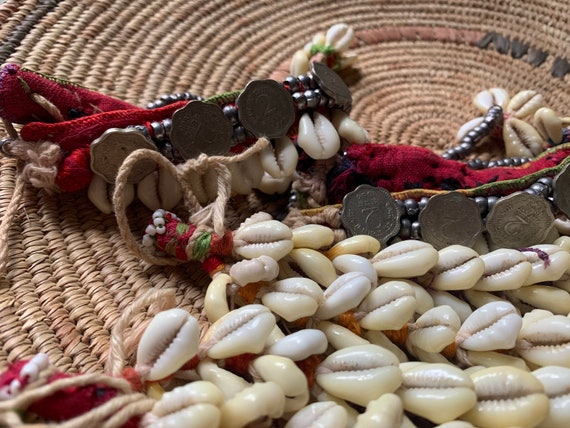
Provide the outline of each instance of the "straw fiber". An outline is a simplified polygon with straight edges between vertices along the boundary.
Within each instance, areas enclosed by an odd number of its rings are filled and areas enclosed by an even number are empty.
[[[570,74],[564,74],[564,67],[570,59],[570,17],[567,0],[432,0],[278,1],[224,0],[62,0],[7,0],[0,5],[0,63],[14,62],[39,71],[61,77],[142,106],[166,93],[186,91],[205,96],[242,88],[249,80],[277,75],[291,55],[316,34],[341,21],[353,26],[358,38],[352,49],[360,57],[354,68],[343,74],[353,91],[352,117],[368,130],[373,141],[421,145],[440,151],[452,143],[457,127],[477,114],[470,100],[478,91],[498,85],[512,92],[532,88],[542,93],[546,104],[562,114],[567,114]],[[0,368],[9,362],[44,351],[59,369],[69,372],[101,372],[107,359],[111,329],[135,298],[150,289],[176,289],[176,305],[200,317],[203,305],[203,288],[209,280],[195,263],[172,267],[151,266],[133,256],[119,235],[115,216],[99,214],[83,193],[50,195],[26,184],[5,239],[9,257],[6,276],[0,280]],[[16,185],[17,166],[12,158],[0,160],[0,215],[5,216]],[[133,231],[139,238],[151,212],[137,203],[128,210]],[[132,328],[149,320],[144,309],[133,318]],[[490,31],[499,36],[485,47],[477,44]],[[510,50],[512,42],[529,47],[527,53]],[[542,65],[531,64],[541,52],[547,55]],[[264,202],[256,201],[255,209],[265,209]]]

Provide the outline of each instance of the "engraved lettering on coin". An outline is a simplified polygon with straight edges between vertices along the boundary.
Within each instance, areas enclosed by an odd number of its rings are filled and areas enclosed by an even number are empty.
[[[239,120],[244,127],[257,138],[263,137],[272,138],[279,138],[285,136],[295,119],[295,110],[291,96],[283,86],[274,80],[256,80],[247,84],[244,90],[238,97],[236,101]]]
[[[499,199],[487,216],[486,227],[491,239],[496,245],[507,248],[520,248],[538,244],[544,241],[553,226],[554,216],[547,201],[542,197],[524,192],[519,192]]]
[[[311,65],[311,72],[316,82],[324,93],[329,97],[333,99],[336,104],[344,105],[348,106],[352,104],[352,96],[349,88],[337,73],[322,63],[312,62]]]
[[[360,185],[353,191],[347,194],[343,199],[341,218],[344,227],[351,236],[355,235],[364,234],[372,236],[379,240],[382,244],[386,244],[388,240],[398,233],[400,226],[400,211],[398,205],[387,190],[383,188],[374,187],[369,185]]]
[[[141,133],[133,129],[129,129],[111,128],[103,133],[100,137],[93,141],[90,146],[90,161],[92,171],[99,175],[109,183],[114,184],[118,172],[121,166],[128,155],[138,149],[147,149],[156,150],[156,146]],[[156,165],[154,161],[147,159],[141,159],[133,167],[130,173],[127,182],[135,184],[141,181],[146,176],[156,169]]]
[[[556,206],[568,217],[570,218],[570,164],[567,164],[562,170],[554,179],[553,185],[554,189],[553,195]]]
[[[418,219],[420,224],[421,232],[423,239],[439,250],[450,245],[455,244],[470,247],[474,245],[477,238],[483,231],[483,226],[478,206],[475,201],[458,192],[452,192],[445,194],[432,196],[425,208],[420,214]]]
[[[172,128],[170,132],[170,141],[180,154],[186,160],[198,157],[202,153],[209,155],[224,155],[230,151],[233,128],[230,122],[223,113],[222,109],[215,104],[198,101],[191,101],[184,107],[178,110],[173,114],[172,121]]]

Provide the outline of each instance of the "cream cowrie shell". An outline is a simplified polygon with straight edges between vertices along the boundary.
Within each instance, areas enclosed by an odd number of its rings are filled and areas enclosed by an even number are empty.
[[[341,255],[349,254],[362,255],[375,254],[379,251],[381,246],[379,241],[374,237],[366,235],[355,235],[338,242],[324,254],[331,260]]]
[[[517,336],[522,325],[522,319],[514,306],[510,302],[491,302],[475,310],[463,323],[456,336],[456,344],[460,347],[467,350],[482,351],[488,351],[502,349],[510,349],[514,347],[516,342]]]
[[[490,252],[490,243],[488,242],[488,238],[485,233],[481,233],[475,240],[475,242],[472,247],[474,251],[475,251],[480,255],[486,254]]]
[[[320,305],[315,315],[318,319],[330,319],[358,306],[370,291],[371,287],[370,279],[360,272],[351,272],[343,274],[330,284],[324,293],[324,300]]]
[[[363,333],[363,337],[370,343],[384,348],[393,353],[398,359],[400,363],[407,362],[408,358],[407,354],[389,339],[383,332],[370,330],[365,330]]]
[[[505,145],[505,153],[507,157],[532,157],[536,156],[542,152],[544,143],[541,136],[538,133],[531,125],[521,120],[514,117],[511,117],[505,121],[503,129],[503,138]]]
[[[290,138],[286,136],[275,140],[274,141],[273,145],[268,145],[259,153],[261,165],[265,172],[274,178],[279,178],[288,177],[295,172],[298,160],[298,155],[297,150]]]
[[[321,330],[315,329],[303,329],[290,334],[277,341],[265,349],[265,354],[276,355],[289,358],[294,361],[298,361],[303,360],[312,355],[317,355],[322,354],[327,350],[328,344],[327,337]]]
[[[196,370],[201,379],[212,383],[218,387],[222,392],[226,400],[231,398],[241,391],[251,385],[244,379],[218,366],[217,364],[210,360],[203,360],[199,362]]]
[[[555,240],[553,244],[558,246],[565,250],[566,251],[570,251],[570,236],[560,236],[559,238]],[[567,223],[569,228],[569,233],[570,231],[570,220],[566,219],[564,219],[565,223]]]
[[[89,199],[98,210],[105,214],[109,214],[113,212],[112,197],[109,188],[111,187],[107,181],[100,176],[96,174],[94,174],[89,184],[88,190],[87,194]],[[128,187],[132,185],[127,185]]]
[[[486,291],[500,291],[520,288],[525,282],[531,273],[532,267],[524,254],[516,250],[508,249],[499,249],[479,257],[485,263],[485,269],[483,275],[479,281],[477,281],[473,288],[477,290]]]
[[[549,399],[550,408],[547,417],[537,426],[540,428],[566,428],[570,426],[570,393],[569,389],[570,381],[570,368],[553,366],[539,368],[531,373],[542,383],[545,393]]]
[[[275,317],[265,306],[257,304],[250,304],[234,310],[225,315],[212,324],[204,336],[200,345],[200,353],[214,359],[222,359],[245,353],[259,353],[263,350],[265,343],[275,324]]]
[[[563,139],[563,128],[562,121],[558,115],[551,108],[541,107],[534,113],[533,120],[534,126],[544,140],[548,141],[549,140],[556,144],[560,144]]]
[[[470,120],[462,125],[457,132],[456,137],[456,142],[459,143],[467,134],[469,132],[474,128],[479,125],[484,121],[484,117],[480,116]],[[485,113],[487,112],[486,110]]]
[[[371,330],[398,330],[404,326],[413,316],[416,306],[414,290],[405,282],[394,280],[385,283],[379,286],[371,292],[365,298],[355,311],[360,325],[365,328]]]
[[[328,159],[334,156],[340,148],[340,138],[332,123],[323,115],[315,111],[312,118],[308,113],[303,113],[299,121],[297,143],[299,147],[303,149],[308,156],[316,160],[323,159]]]
[[[427,352],[418,347],[410,346],[408,349],[411,354],[417,358],[417,359],[427,363],[454,365],[440,353]]]
[[[336,270],[342,273],[359,272],[365,275],[370,280],[372,289],[376,288],[378,281],[378,277],[372,265],[369,260],[361,256],[352,254],[343,254],[345,255],[340,255],[331,260]]]
[[[457,421],[452,421],[448,422],[438,425],[433,428],[478,428],[473,425],[474,424],[468,423],[470,422],[455,420]]]
[[[413,323],[408,325],[408,334],[407,343],[413,346],[429,352],[440,352],[447,346],[453,343],[461,324],[459,317],[455,311],[449,306],[443,305],[431,309],[423,314]]]
[[[190,426],[198,428],[210,428],[215,426],[219,426],[221,415],[220,409],[215,405],[208,403],[198,403],[189,406],[174,413],[166,415],[161,417],[157,417],[150,413],[145,414],[138,425],[142,428],[162,428],[175,427]]]
[[[253,214],[244,220],[240,225],[236,231],[236,232],[245,228],[248,226],[258,223],[264,222],[266,221],[273,220],[273,217],[268,213],[261,211],[260,211]]]
[[[477,108],[483,113],[487,113],[490,107],[494,105],[499,105],[505,110],[509,101],[509,96],[506,90],[502,88],[492,88],[479,92],[474,98],[474,103]]]
[[[289,253],[289,257],[293,260],[306,276],[325,287],[327,287],[333,283],[337,278],[336,271],[331,261],[319,251],[308,248],[294,248]]]
[[[376,254],[371,261],[377,273],[380,277],[401,278],[409,278],[419,276],[428,272],[438,262],[438,252],[429,244],[421,241],[413,240],[405,240],[389,246]]]
[[[546,319],[551,317],[555,314],[547,310],[538,309],[534,309],[524,314],[523,319],[521,330],[524,329],[540,320]]]
[[[352,119],[343,111],[339,109],[333,109],[332,112],[331,122],[336,129],[339,135],[350,143],[361,144],[365,144],[370,142],[370,137],[367,131],[360,125]]]
[[[519,334],[516,346],[517,353],[528,362],[538,366],[543,366],[554,365],[566,367],[570,367],[570,318],[559,315],[553,315],[524,325]]]
[[[485,265],[476,252],[470,248],[458,245],[451,245],[440,250],[437,264],[425,275],[426,285],[434,289],[441,290],[463,290],[471,288],[480,279],[483,274],[485,269]],[[421,277],[418,281],[423,282]]]
[[[460,348],[457,352],[456,359],[463,366],[493,367],[502,366],[508,366],[517,368],[521,370],[530,371],[525,361],[521,358],[500,352],[490,351],[465,351]]]
[[[137,196],[146,207],[152,210],[162,209],[169,210],[173,209],[182,200],[183,196],[182,189],[176,177],[172,175],[170,171],[165,168],[160,168],[156,171],[148,175],[137,184]]]
[[[330,394],[362,406],[388,392],[393,392],[400,386],[402,379],[402,374],[398,366],[399,362],[395,355],[385,349],[378,346],[369,344],[365,345],[348,347],[337,351],[328,356],[319,366],[315,372],[317,384]]]
[[[289,176],[276,178],[272,177],[267,173],[264,173],[259,184],[258,184],[256,188],[263,193],[268,195],[281,194],[287,192],[290,188],[291,183],[293,179],[293,176]]]
[[[326,44],[326,33],[324,32],[318,32],[313,36],[312,41],[311,43],[314,45],[318,45],[325,46]]]
[[[470,374],[477,394],[477,404],[470,410],[459,417],[481,428],[535,427],[548,415],[549,405],[548,397],[544,394],[542,384],[528,372],[507,366],[502,366],[483,369]]]
[[[216,199],[218,192],[218,175],[215,169],[209,168],[204,171],[203,174],[193,171],[189,171],[185,176],[192,191],[192,192],[200,204],[204,206],[210,203]]]
[[[565,217],[557,217],[554,222],[554,226],[557,231],[561,236],[552,243],[559,246],[565,250],[570,251],[570,236],[570,220]]]
[[[369,428],[373,427],[394,428],[399,428],[402,426],[404,415],[404,410],[402,400],[396,394],[390,393],[386,393],[367,404],[365,412],[359,415],[353,428]]]
[[[493,302],[503,301],[504,299],[496,295],[486,291],[475,290],[470,288],[469,290],[463,290],[462,294],[465,300],[471,305],[476,308],[478,308],[488,303]]]
[[[325,46],[330,46],[334,48],[335,52],[339,53],[343,52],[350,47],[351,44],[354,37],[354,33],[353,28],[344,23],[338,23],[330,27],[326,33]]]
[[[510,299],[515,299],[534,308],[544,309],[558,315],[567,315],[570,311],[570,294],[568,291],[555,287],[544,285],[534,285],[530,286],[527,286],[520,289],[506,292],[506,296]]]
[[[324,295],[320,286],[311,279],[298,277],[293,277],[276,281],[261,290],[261,300],[264,305],[268,307],[271,311],[290,322],[301,318],[313,316],[324,299]]]
[[[229,272],[231,277],[236,284],[243,286],[250,283],[262,281],[271,281],[275,279],[279,272],[279,267],[276,261],[272,258],[262,254],[261,256],[251,259],[239,261],[232,265]]]
[[[261,383],[256,383],[241,391],[220,406],[222,416],[221,419],[220,428],[242,428],[255,421],[262,418],[277,419],[283,415],[285,403],[285,397],[280,386],[273,382],[265,382]]]
[[[423,287],[419,285],[414,281],[402,279],[401,281],[407,283],[413,290],[415,295],[415,299],[416,303],[415,312],[420,315],[424,313],[430,309],[434,307],[434,300],[427,290]]]
[[[216,385],[211,382],[205,381],[196,381],[185,385],[177,387],[170,391],[164,393],[160,400],[155,403],[151,411],[154,416],[161,418],[167,416],[173,416],[178,412],[183,412],[186,408],[196,404],[205,403],[214,405],[217,409],[225,400],[223,393]]]
[[[135,369],[145,380],[152,381],[163,379],[174,373],[197,353],[200,333],[198,321],[185,310],[175,308],[160,312],[152,319],[143,334],[138,345]]]
[[[307,53],[303,50],[297,50],[294,54],[291,60],[290,67],[290,75],[297,76],[305,74],[309,71],[310,65],[309,57]]]
[[[515,94],[508,103],[506,109],[506,113],[519,119],[523,119],[534,114],[538,109],[542,107],[543,99],[542,95],[533,90],[524,90]]]
[[[242,226],[234,232],[234,250],[239,256],[250,259],[264,255],[271,257],[276,260],[279,260],[287,255],[293,247],[291,230],[284,224],[275,220],[268,220],[264,221],[251,223]]]
[[[473,311],[467,302],[445,291],[429,290],[429,294],[430,294],[434,301],[434,306],[448,305],[456,312],[460,319],[462,323],[473,313]]]
[[[316,327],[325,334],[327,341],[333,348],[337,350],[353,346],[357,346],[369,344],[369,341],[358,335],[346,328],[335,323],[327,321],[319,321]]]
[[[253,189],[257,187],[260,183],[264,173],[259,155],[260,154],[256,153],[238,162],[226,164],[231,174],[231,189],[233,194],[247,195],[251,193]]]
[[[313,388],[316,390],[313,394],[318,402],[332,402],[338,405],[344,409],[346,413],[347,419],[346,428],[353,427],[356,423],[357,418],[359,414],[355,408],[344,400],[334,396],[321,389],[317,387],[319,386]]]
[[[350,53],[346,52],[348,53],[343,53],[338,62],[338,67],[341,71],[342,70],[351,66],[356,62],[358,58],[358,54],[351,52]]]
[[[475,392],[473,383],[469,376],[460,369],[447,364],[421,364],[407,370],[402,367],[403,378],[401,387],[396,392],[402,400],[405,410],[436,423],[440,423],[452,421],[473,407],[477,401],[477,396]]]
[[[564,273],[570,268],[570,253],[556,245],[536,245],[529,249],[520,250],[526,257],[532,267],[531,273],[523,285],[530,285],[542,282],[556,281],[561,278]]]
[[[267,348],[286,337],[282,330],[281,330],[277,324],[276,324],[269,335],[265,343],[265,348]]]
[[[327,247],[333,243],[334,239],[334,233],[332,229],[328,227],[316,224],[309,224],[292,229],[292,239],[294,248],[308,248],[318,250],[324,247]]]
[[[209,321],[213,323],[225,315],[230,312],[227,300],[227,286],[233,282],[232,278],[226,274],[220,273],[214,277],[214,279],[209,284],[204,297],[204,310]]]
[[[323,402],[314,402],[296,412],[289,420],[286,424],[284,428],[347,428],[347,412],[343,407],[332,401],[325,401]]]

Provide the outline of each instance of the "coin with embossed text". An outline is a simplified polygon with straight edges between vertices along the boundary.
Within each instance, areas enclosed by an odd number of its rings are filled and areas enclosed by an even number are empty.
[[[388,242],[387,241],[398,233],[400,226],[400,210],[398,205],[387,190],[383,188],[374,187],[369,185],[360,185],[353,191],[345,195],[342,205],[341,218],[343,226],[351,236],[355,235],[364,234],[372,236],[377,239],[384,245]]]
[[[520,248],[538,244],[544,242],[554,223],[554,217],[549,204],[544,198],[524,192],[518,192],[499,199],[488,214],[486,221],[486,227],[492,241],[497,245],[506,248]]]
[[[554,200],[557,207],[570,219],[570,164],[568,164],[558,173],[554,179],[553,186],[554,186],[553,195]]]
[[[476,240],[483,230],[483,225],[480,214],[479,208],[475,201],[458,192],[451,192],[446,194],[436,195],[430,198],[424,210],[421,211],[418,218],[420,225],[422,238],[439,250],[453,244],[461,245],[471,247],[474,245]]]
[[[292,98],[288,91],[280,84],[273,80],[256,80],[248,83],[241,94],[237,98],[236,103],[239,119],[242,125],[251,133],[256,137],[279,138],[285,136],[295,119],[295,111]]]
[[[316,62],[311,62],[311,72],[316,82],[324,93],[333,100],[337,104],[349,107],[352,102],[352,96],[349,88],[337,73],[322,63]]]
[[[202,153],[209,155],[223,155],[229,152],[233,130],[231,123],[226,117],[220,107],[215,104],[198,101],[191,101],[184,107],[178,110],[173,114],[172,121],[172,128],[170,132],[170,141],[180,154],[186,160],[198,157]]]

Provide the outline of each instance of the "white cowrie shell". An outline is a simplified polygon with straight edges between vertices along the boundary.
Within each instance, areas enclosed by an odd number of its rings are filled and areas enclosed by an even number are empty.
[[[395,355],[385,349],[378,346],[369,344],[365,345],[348,347],[337,351],[328,356],[319,366],[316,371],[316,381],[318,385],[330,394],[362,406],[379,397],[384,393],[393,392],[400,386],[402,379],[402,373],[398,366],[399,362]]]
[[[330,285],[324,292],[324,300],[319,307],[315,315],[317,318],[325,320],[339,315],[359,305],[360,303],[370,291],[371,287],[370,280],[363,274],[359,272],[350,272],[340,276],[334,281]]]
[[[251,193],[253,189],[257,187],[260,183],[264,173],[259,154],[255,153],[247,158],[238,162],[230,163],[227,166],[231,174],[231,185],[232,193],[235,194],[246,195]]]
[[[536,129],[545,141],[551,140],[555,144],[560,144],[563,139],[563,128],[561,119],[551,108],[541,107],[534,113],[533,122]]]
[[[324,116],[317,112],[313,112],[313,119],[308,113],[304,113],[299,120],[297,144],[313,159],[328,159],[334,156],[340,148],[340,138],[332,123]]]
[[[542,106],[543,98],[541,94],[531,90],[524,90],[515,94],[508,103],[506,109],[507,113],[519,119],[523,119],[534,114]]]
[[[463,366],[493,367],[502,366],[508,366],[517,368],[522,370],[529,371],[528,367],[525,361],[521,358],[503,353],[492,351],[466,351],[460,348],[459,348],[456,355],[457,361]]]
[[[503,138],[505,145],[505,152],[507,157],[534,157],[543,151],[543,142],[542,138],[534,128],[529,124],[521,120],[514,117],[511,117],[505,121],[503,129]]]
[[[430,294],[434,301],[434,306],[448,305],[456,312],[460,319],[462,323],[470,316],[473,312],[469,304],[455,296],[445,291],[429,290],[429,294]]]
[[[360,125],[352,119],[343,111],[339,109],[333,109],[332,114],[331,121],[340,136],[341,137],[350,143],[361,144],[365,144],[370,142],[370,137],[367,131]]]
[[[455,420],[457,421],[452,421],[448,422],[438,425],[433,428],[476,428],[473,424],[469,423],[470,422]]]
[[[532,266],[527,260],[526,256],[517,250],[507,249],[501,249],[479,256],[486,266],[483,275],[479,281],[477,281],[473,288],[477,290],[486,291],[500,291],[520,288],[525,282],[532,270]]]
[[[487,113],[490,107],[494,105],[499,105],[505,110],[507,105],[509,101],[509,96],[506,90],[502,88],[492,88],[479,92],[474,98],[474,103],[477,108],[483,113]]]
[[[234,396],[239,392],[246,388],[250,385],[245,379],[219,367],[217,364],[210,360],[203,360],[199,362],[196,370],[202,380],[210,382],[217,386],[222,392],[226,400]]]
[[[312,44],[317,45],[325,46],[326,44],[326,33],[324,32],[319,32],[315,34],[312,39]]]
[[[390,393],[386,393],[367,404],[365,412],[358,416],[355,428],[369,428],[373,427],[394,428],[401,428],[404,416],[404,410],[402,400],[396,394]]]
[[[358,323],[363,327],[370,330],[397,330],[403,327],[413,316],[416,306],[414,290],[406,283],[402,281],[393,280],[385,283],[379,286],[368,294],[356,310],[357,317],[361,317]]]
[[[237,355],[244,353],[260,353],[263,349],[267,338],[275,325],[275,317],[265,306],[257,304],[250,304],[234,310],[225,315],[212,324],[204,336],[200,345],[200,352],[214,359],[222,359]]]
[[[490,252],[490,244],[488,241],[488,239],[485,234],[481,234],[475,239],[475,243],[474,243],[472,248],[480,255],[486,254]]]
[[[335,323],[327,321],[318,321],[317,328],[325,334],[327,341],[333,348],[337,350],[350,347],[369,344],[369,341],[360,336],[357,335],[348,329]]]
[[[297,50],[294,54],[291,61],[290,68],[290,75],[295,76],[306,74],[309,70],[309,57],[307,53],[303,50]]]
[[[557,231],[561,236],[552,243],[559,246],[565,250],[570,252],[570,237],[567,235],[570,235],[570,220],[564,216],[565,217],[559,217],[555,218],[554,226]]]
[[[158,171],[151,173],[141,180],[137,185],[137,196],[145,206],[152,210],[162,209],[169,210],[173,209],[182,199],[183,195],[181,187],[177,179],[166,168],[159,168]]]
[[[297,165],[298,157],[297,149],[289,137],[283,137],[275,140],[273,144],[266,147],[259,153],[261,165],[265,172],[274,178],[280,178],[287,177],[294,173]],[[305,73],[301,73],[297,74],[293,74],[296,76]]]
[[[218,177],[217,173],[213,168],[209,168],[202,174],[193,171],[189,171],[186,176],[186,178],[191,189],[196,198],[201,205],[207,205],[216,199],[218,191],[218,187],[217,183]]]
[[[285,428],[347,428],[347,413],[345,409],[333,401],[325,401],[323,402],[314,402],[296,412],[286,424]]]
[[[154,404],[151,413],[158,417],[163,417],[181,411],[194,404],[203,403],[207,403],[219,407],[225,400],[223,393],[216,385],[211,382],[205,381],[196,381],[185,385],[177,387],[170,391],[164,393],[161,399]]]
[[[554,315],[539,319],[532,323],[523,325],[520,331],[516,345],[516,349],[520,356],[529,362],[537,366],[541,366],[556,365],[566,367],[570,367],[570,318],[559,315]]]
[[[434,301],[432,297],[426,289],[415,282],[411,280],[400,279],[397,281],[401,281],[406,283],[413,289],[415,296],[416,305],[415,310],[416,314],[420,315],[424,313],[430,309],[434,307]],[[391,281],[393,280],[389,278],[385,278],[380,282],[383,283]]]
[[[281,417],[283,413],[285,404],[285,397],[280,386],[273,382],[265,382],[261,383],[256,383],[239,392],[233,397],[226,401],[220,408],[222,414],[220,428],[241,428],[247,426],[248,424],[261,418],[275,419]]]
[[[570,394],[568,385],[570,385],[570,368],[553,366],[539,368],[531,373],[542,383],[545,393],[549,399],[550,408],[547,416],[538,427],[541,428],[567,428],[570,424]]]
[[[265,343],[265,348],[267,348],[286,337],[282,330],[280,329],[278,325],[275,325],[268,337]]]
[[[440,423],[452,421],[473,407],[477,401],[477,396],[475,392],[473,383],[469,376],[456,367],[446,364],[422,364],[406,370],[402,367],[403,377],[402,385],[396,392],[402,400],[405,410],[436,423]]]
[[[245,228],[250,225],[257,223],[265,222],[266,221],[273,220],[273,217],[269,214],[265,212],[261,211],[260,211],[253,214],[244,220],[240,225],[236,232]]]
[[[261,299],[262,303],[279,316],[290,322],[305,317],[313,316],[324,299],[323,291],[317,283],[310,279],[306,278],[294,277],[276,281],[263,289]]]
[[[463,290],[462,294],[463,296],[469,304],[476,308],[478,308],[488,303],[493,302],[502,301],[503,299],[496,295],[486,291],[475,290],[473,289]]]
[[[425,351],[418,347],[410,346],[408,349],[410,353],[418,359],[426,363],[441,364],[453,365],[443,354],[430,352]]]
[[[234,234],[234,250],[239,256],[250,259],[264,255],[271,257],[276,260],[279,260],[289,253],[294,246],[291,240],[292,234],[288,226],[276,220],[267,220],[261,222],[249,223],[239,228]]]
[[[227,300],[227,286],[232,283],[232,279],[228,274],[219,273],[210,283],[205,293],[204,306],[206,315],[209,321],[213,323],[223,316],[230,312]]]
[[[315,329],[306,329],[297,331],[286,336],[265,349],[266,354],[282,356],[289,358],[294,361],[298,361],[303,360],[312,355],[322,354],[326,351],[328,344],[326,336],[321,330]]]
[[[294,248],[308,248],[316,250],[330,246],[334,240],[334,233],[332,229],[328,227],[316,224],[310,224],[292,229],[292,239]]]
[[[351,52],[346,52],[341,56],[338,62],[338,68],[341,70],[351,66],[356,62],[358,58],[358,54]]]
[[[347,420],[346,427],[349,428],[353,427],[356,423],[357,418],[359,414],[355,408],[344,400],[334,396],[321,389],[318,386],[313,388],[315,391],[313,394],[318,402],[333,402],[341,407],[345,410],[347,416]]]
[[[265,255],[260,256],[252,259],[248,259],[237,262],[230,267],[230,275],[235,283],[242,286],[250,283],[262,281],[270,281],[276,278],[279,272],[279,267],[276,261],[272,258]]]
[[[556,245],[550,245],[544,244],[534,246],[530,249],[524,250],[520,250],[531,264],[532,270],[529,276],[523,285],[530,285],[542,282],[557,281],[570,267],[570,253]],[[544,260],[539,256],[545,254],[548,258]]]
[[[431,288],[439,290],[463,290],[471,288],[480,278],[483,274],[485,269],[485,265],[476,252],[470,248],[458,245],[451,245],[440,250],[437,264],[424,276],[428,281],[427,283]]]
[[[338,242],[325,253],[327,257],[331,260],[341,255],[349,254],[358,255],[376,254],[380,248],[380,242],[374,237],[366,235],[355,235]]]
[[[406,362],[408,361],[408,357],[405,352],[401,349],[395,344],[381,331],[365,330],[363,333],[363,337],[372,344],[377,345],[386,349],[394,354],[398,359],[400,363]]]
[[[409,278],[419,276],[424,274],[436,264],[438,260],[438,252],[429,244],[421,241],[413,240],[405,240],[389,246],[378,253],[373,257],[371,261],[375,270],[380,277],[401,278]]]
[[[481,117],[477,117],[463,124],[459,129],[456,135],[456,142],[460,142],[467,134],[470,131],[474,128],[479,125],[483,122],[484,118],[482,115]]]
[[[510,349],[515,346],[517,335],[520,330],[522,323],[522,319],[514,306],[510,302],[491,302],[475,310],[464,322],[458,332],[456,338],[456,344],[462,348],[467,350],[482,351],[488,351],[502,349]]]
[[[294,177],[290,176],[275,178],[265,172],[262,177],[260,182],[256,188],[265,194],[269,195],[278,194],[282,194],[288,191]]]
[[[378,281],[378,277],[372,265],[369,260],[361,256],[352,254],[343,254],[345,255],[340,255],[331,260],[336,270],[342,273],[359,272],[365,275],[370,280],[372,289],[376,288]]]
[[[534,285],[532,286],[527,286],[520,289],[506,292],[507,297],[516,299],[535,308],[544,309],[558,315],[567,315],[570,311],[570,293],[565,290],[550,286],[542,285]]]
[[[219,425],[221,417],[220,409],[215,405],[208,403],[197,403],[180,410],[175,413],[163,416],[159,418],[150,413],[146,414],[140,421],[140,428],[164,428],[184,426],[190,426],[198,428],[209,428]]]
[[[138,345],[135,370],[145,379],[151,381],[163,379],[177,371],[181,366],[192,358],[197,353],[198,349],[200,331],[197,320],[184,310],[176,308],[159,312],[151,321],[142,336]]]
[[[308,248],[294,248],[289,253],[289,257],[297,264],[304,274],[322,286],[327,287],[333,283],[337,278],[336,271],[331,261],[319,251]]]
[[[343,52],[348,49],[352,42],[354,36],[354,32],[351,27],[344,23],[339,23],[330,27],[326,34],[325,45],[330,46],[334,48],[335,52],[339,53]]]
[[[110,185],[100,175],[94,174],[89,184],[88,190],[87,194],[89,199],[95,206],[100,211],[105,214],[110,214],[113,210],[113,206],[111,202],[112,198],[110,198],[109,193],[109,189]]]
[[[410,345],[419,348],[428,352],[440,352],[447,346],[453,343],[457,333],[461,325],[460,319],[456,313],[450,306],[445,305],[432,308],[426,312],[413,323],[408,325],[408,329],[409,333],[407,341]]]
[[[471,374],[478,400],[476,405],[459,418],[470,422],[480,428],[533,427],[546,417],[549,407],[548,397],[544,394],[542,385],[529,372],[506,366],[482,369]]]

